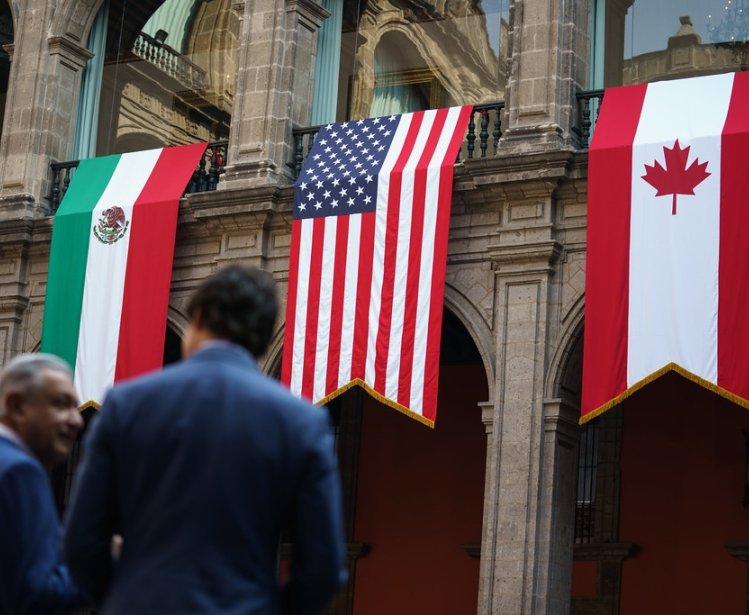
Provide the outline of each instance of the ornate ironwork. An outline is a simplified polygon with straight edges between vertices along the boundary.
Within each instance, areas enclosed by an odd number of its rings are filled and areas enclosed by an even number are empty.
[[[223,141],[209,143],[185,190],[185,194],[191,193],[212,191],[216,189],[219,177],[223,173],[227,155],[228,141]],[[79,164],[79,160],[50,164],[52,175],[50,193],[48,197],[52,214],[56,212],[63,198]]]
[[[476,147],[476,141],[478,141],[479,157],[484,159],[490,155],[490,144],[491,146],[491,154],[496,155],[502,133],[501,126],[502,113],[504,108],[504,101],[494,103],[475,105],[469,123],[465,139],[464,152],[458,155],[458,162],[464,157],[473,160]],[[298,176],[302,168],[304,159],[313,146],[315,138],[321,127],[320,125],[309,127],[293,129],[294,147],[294,159],[288,164],[294,171],[294,177]],[[478,117],[478,134],[477,131],[477,115]]]
[[[589,147],[591,134],[594,128],[600,106],[603,99],[604,93],[604,89],[586,91],[577,93],[577,98],[580,108],[580,126],[578,130],[580,137],[582,146],[585,148]]]

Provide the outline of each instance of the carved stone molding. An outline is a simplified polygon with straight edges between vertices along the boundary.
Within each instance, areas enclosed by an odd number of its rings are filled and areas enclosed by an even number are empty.
[[[52,36],[47,39],[49,52],[51,56],[60,55],[60,63],[74,71],[79,71],[84,67],[87,61],[93,57],[93,53],[69,38],[61,36]]]

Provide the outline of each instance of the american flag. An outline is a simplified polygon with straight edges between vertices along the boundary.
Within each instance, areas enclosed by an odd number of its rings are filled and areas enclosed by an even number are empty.
[[[295,186],[282,380],[295,393],[321,404],[355,384],[367,389],[377,399],[431,426],[435,419],[444,282],[454,163],[473,108],[456,107],[332,124],[321,128]]]

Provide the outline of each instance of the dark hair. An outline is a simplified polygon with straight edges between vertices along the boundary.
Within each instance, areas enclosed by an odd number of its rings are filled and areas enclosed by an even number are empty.
[[[271,337],[277,313],[275,285],[271,275],[256,268],[236,265],[232,265],[220,270],[205,280],[194,293],[187,305],[187,312],[191,319],[197,318],[200,325],[214,335],[240,345],[257,357],[265,352]]]

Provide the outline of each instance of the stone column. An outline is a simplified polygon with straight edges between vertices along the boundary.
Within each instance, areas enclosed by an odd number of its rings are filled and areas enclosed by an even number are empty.
[[[574,480],[576,426],[569,410],[560,403],[543,400],[548,348],[558,291],[555,275],[561,247],[554,239],[553,213],[555,181],[539,181],[504,186],[506,228],[496,244],[487,249],[495,271],[496,394],[491,406],[483,408],[488,437],[484,527],[481,554],[479,613],[489,615],[557,614],[567,612],[569,605],[574,511],[557,509],[562,501],[571,502],[569,483]]]
[[[240,12],[240,41],[236,95],[234,102],[227,165],[222,184],[227,189],[251,187],[266,184],[290,183],[292,178],[291,162],[293,149],[292,127],[308,125],[311,109],[317,30],[329,13],[313,0],[248,0],[235,6]]]
[[[46,197],[50,175],[49,162],[67,159],[72,142],[77,98],[82,68],[91,54],[70,34],[50,35],[53,4],[40,0],[20,4],[15,32],[22,32],[12,50],[10,81],[0,151],[4,163],[0,169],[0,193],[4,210],[18,205],[24,207],[30,202],[38,204]]]
[[[583,76],[578,74],[577,59],[580,53],[575,42],[581,38],[585,41],[592,0],[514,0],[511,4],[511,18],[510,65],[506,102],[506,129],[501,141],[503,149],[514,148],[518,151],[537,151],[543,148],[553,149],[573,143],[571,128],[576,108],[575,92]]]

